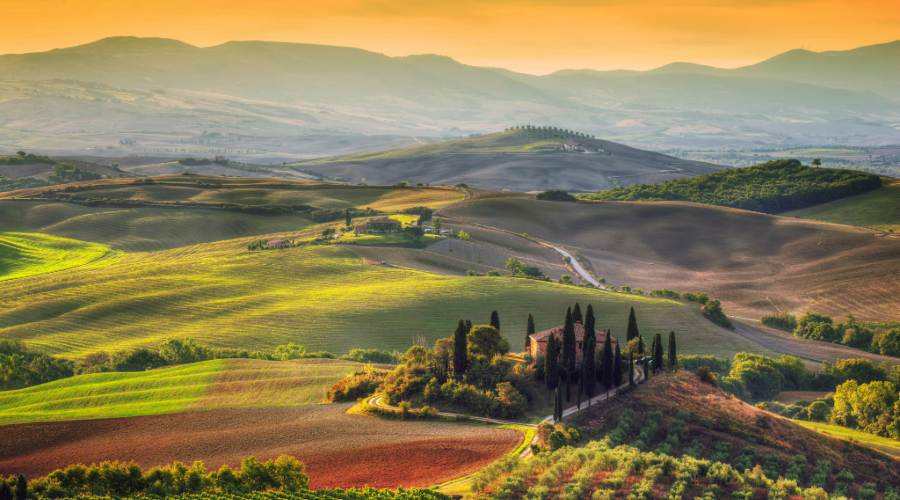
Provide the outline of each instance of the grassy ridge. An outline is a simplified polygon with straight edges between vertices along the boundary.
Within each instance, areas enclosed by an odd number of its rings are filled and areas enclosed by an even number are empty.
[[[772,354],[754,343],[715,326],[690,307],[671,301],[632,296],[519,279],[450,277],[366,264],[355,253],[335,247],[307,246],[277,251],[247,252],[246,246],[251,240],[232,240],[148,254],[128,254],[102,268],[78,268],[52,274],[52,287],[46,277],[34,276],[0,284],[0,294],[7,298],[0,314],[0,336],[75,358],[96,351],[155,346],[170,337],[190,336],[212,347],[267,349],[290,342],[299,343],[311,350],[327,350],[340,354],[353,348],[408,349],[415,335],[423,333],[429,343],[450,335],[459,318],[471,318],[476,324],[487,323],[492,310],[499,310],[504,333],[515,348],[524,342],[525,320],[533,313],[539,329],[561,325],[567,305],[592,303],[598,316],[598,327],[612,327],[614,334],[623,335],[629,308],[635,306],[640,327],[646,333],[675,329],[681,336],[682,352],[723,354],[744,351]],[[313,228],[301,232],[276,235],[288,239],[310,237],[320,229]]]
[[[164,414],[192,410],[223,408],[312,404],[321,401],[325,393],[334,383],[361,367],[359,363],[335,360],[310,359],[285,362],[242,359],[208,361],[144,372],[126,373],[101,373],[79,376],[24,389],[0,393],[0,425],[29,422],[91,419]]]
[[[814,422],[804,421],[792,421],[795,423],[802,426],[840,439],[851,440],[868,447],[873,448],[896,457],[900,457],[900,441],[861,432],[843,427]]]
[[[52,272],[85,265],[94,262],[110,253],[110,249],[102,245],[37,234],[15,233],[0,233],[0,281],[9,280],[42,273]]]
[[[900,232],[900,179],[883,177],[883,184],[882,188],[863,194],[837,200],[803,209],[783,213],[782,215],[849,225]]]

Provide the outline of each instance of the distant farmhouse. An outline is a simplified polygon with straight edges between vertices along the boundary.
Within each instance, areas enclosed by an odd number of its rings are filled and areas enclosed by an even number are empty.
[[[382,233],[394,233],[399,232],[402,228],[402,223],[397,220],[386,218],[373,218],[363,224],[357,225],[355,228],[355,234]]]
[[[277,239],[267,241],[267,246],[270,248],[277,249],[290,248],[290,243],[286,241]]]
[[[527,351],[535,361],[538,355],[545,355],[549,338],[551,334],[556,337],[557,342],[562,342],[563,331],[564,327],[561,326],[536,333],[529,335],[530,343]],[[583,355],[582,350],[584,335],[584,328],[581,321],[576,321],[574,326],[576,345],[576,358],[580,362]],[[603,330],[595,332],[597,345],[602,347],[606,339],[607,331]],[[618,343],[616,339],[610,339],[614,347]]]

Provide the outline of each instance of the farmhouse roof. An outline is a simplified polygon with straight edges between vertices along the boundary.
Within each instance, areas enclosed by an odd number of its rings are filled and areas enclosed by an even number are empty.
[[[393,219],[385,218],[373,218],[368,221],[368,223],[383,224],[401,224],[401,222],[397,220]]]
[[[540,343],[547,342],[551,333],[561,341],[564,327],[560,326],[532,334],[528,337]],[[576,322],[574,326],[576,342],[581,342],[584,337],[584,328],[581,322]],[[598,344],[605,341],[606,334],[606,330],[595,331]],[[617,340],[613,338],[612,342],[616,344]]]
[[[268,244],[270,244],[284,243],[284,241],[279,239],[273,239],[275,240],[270,240],[269,239]]]

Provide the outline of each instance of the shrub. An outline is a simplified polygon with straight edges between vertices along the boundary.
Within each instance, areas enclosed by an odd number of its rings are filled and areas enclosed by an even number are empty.
[[[704,366],[697,369],[696,374],[700,381],[709,384],[713,386],[718,386],[718,382],[716,377],[710,370],[709,368]]]
[[[860,500],[874,500],[876,496],[877,492],[877,486],[873,483],[865,483],[860,486],[859,491],[859,496]]]
[[[787,479],[800,482],[806,472],[807,458],[803,455],[795,455],[790,462],[784,477]]]
[[[536,195],[536,199],[541,200],[550,201],[554,201],[575,202],[576,200],[575,196],[570,195],[564,190],[546,190]]]
[[[818,460],[812,475],[810,478],[810,487],[816,486],[814,487],[824,488],[832,472],[832,465],[830,461],[826,460]]]
[[[724,463],[727,462],[732,444],[731,442],[723,442],[719,441],[721,442],[717,442],[715,452],[709,461],[716,462],[720,462]]]
[[[685,450],[684,455],[696,459],[701,459],[704,449],[703,444],[697,440],[693,440],[690,447]]]
[[[741,451],[735,464],[735,468],[739,471],[746,471],[752,468],[752,462],[756,454],[756,448],[748,446]]]
[[[371,367],[367,367],[365,370],[357,372],[338,382],[333,385],[326,395],[326,398],[330,403],[354,401],[360,398],[374,394],[384,381],[389,372],[385,371],[378,371]]]
[[[399,407],[401,419],[406,420],[410,418],[411,414],[411,406],[409,402],[404,401],[399,403]]]
[[[418,410],[418,414],[420,418],[426,419],[431,418],[438,416],[438,410],[432,407],[427,406],[423,406]]]
[[[767,315],[762,317],[759,321],[763,324],[770,327],[780,329],[785,331],[792,332],[797,328],[797,318],[786,311],[776,315]]]

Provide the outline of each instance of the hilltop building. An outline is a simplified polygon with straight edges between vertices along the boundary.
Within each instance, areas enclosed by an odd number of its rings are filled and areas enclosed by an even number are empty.
[[[556,337],[561,346],[564,327],[560,326],[550,329],[535,333],[529,336],[530,342],[528,353],[536,360],[538,354],[545,355],[548,341],[551,334]],[[576,321],[574,326],[576,345],[576,353],[577,361],[580,362],[583,356],[582,349],[584,334],[584,328],[581,321]],[[595,331],[598,352],[602,347],[606,340],[607,330]],[[614,348],[618,341],[613,337],[611,340]]]
[[[575,142],[571,139],[570,139],[560,148],[565,151],[582,152],[586,151],[585,147],[581,144]]]
[[[355,228],[355,234],[382,233],[394,233],[399,232],[402,228],[402,223],[398,220],[386,218],[373,218],[363,224],[357,225]]]
[[[288,248],[290,245],[290,243],[286,241],[277,239],[267,241],[267,245],[269,248],[278,249]]]

